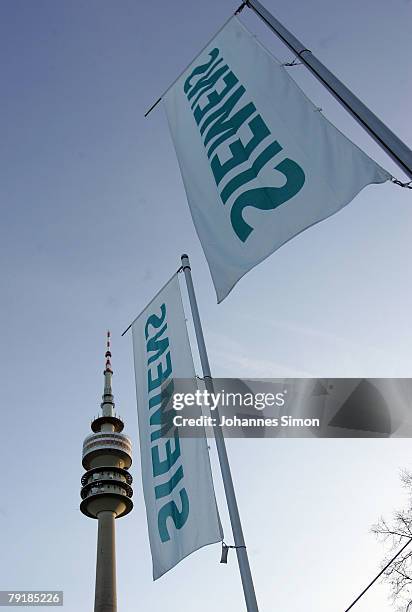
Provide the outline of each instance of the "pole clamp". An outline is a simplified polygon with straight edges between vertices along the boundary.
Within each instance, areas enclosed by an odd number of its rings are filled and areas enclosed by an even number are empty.
[[[409,189],[412,189],[412,181],[406,182],[402,182],[399,180],[393,177],[391,178],[391,182],[401,187]]]
[[[229,549],[239,549],[241,548],[246,549],[246,545],[238,545],[240,546],[232,545],[227,545],[223,540],[222,543],[222,551],[221,556],[220,563],[227,564]]]
[[[296,54],[299,57],[301,57],[301,54],[305,52],[307,52],[312,53],[310,49],[305,48],[303,49]]]

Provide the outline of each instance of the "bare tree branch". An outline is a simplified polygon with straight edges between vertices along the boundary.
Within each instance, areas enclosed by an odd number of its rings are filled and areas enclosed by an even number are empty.
[[[408,501],[405,508],[395,511],[391,520],[387,520],[381,517],[377,523],[371,527],[371,531],[386,547],[386,552],[382,564],[382,568],[388,563],[392,555],[393,550],[397,549],[402,542],[412,537],[412,472],[403,469],[400,476],[402,486],[407,491]],[[382,579],[389,585],[391,592],[391,598],[398,612],[412,612],[412,551],[404,551],[388,568],[385,572]]]

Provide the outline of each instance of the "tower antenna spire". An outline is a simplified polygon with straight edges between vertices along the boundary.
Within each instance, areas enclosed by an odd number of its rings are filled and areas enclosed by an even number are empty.
[[[113,403],[112,385],[111,387],[113,372],[111,362],[112,353],[111,352],[111,334],[109,330],[107,332],[106,346],[105,359],[106,359],[104,373],[105,380],[104,387],[103,402],[101,406],[104,416],[113,416],[114,402]],[[106,414],[105,412],[106,404],[110,404],[112,408],[111,412]]]
[[[110,371],[113,375],[113,371],[111,365],[111,355],[112,357],[111,350],[111,333],[109,329],[107,332],[106,352],[105,355],[106,361],[105,368],[105,373],[107,372],[106,371]]]
[[[105,364],[104,375],[105,379],[104,384],[104,391],[102,399],[103,400],[101,405],[103,417],[114,417],[114,399],[112,389],[112,381],[113,371],[111,363],[111,359],[112,355],[111,350],[111,334],[108,329],[106,340]]]

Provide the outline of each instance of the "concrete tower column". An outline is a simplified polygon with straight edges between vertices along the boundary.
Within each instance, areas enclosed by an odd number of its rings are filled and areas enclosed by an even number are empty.
[[[96,573],[95,602],[94,612],[117,612],[116,593],[116,570],[115,547],[115,516],[114,512],[108,511],[101,511],[98,515],[98,528],[97,551]]]

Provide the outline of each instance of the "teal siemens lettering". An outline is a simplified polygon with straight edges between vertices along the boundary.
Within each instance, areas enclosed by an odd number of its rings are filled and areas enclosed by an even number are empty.
[[[148,318],[145,325],[145,332],[148,370],[147,375],[147,383],[149,398],[150,425],[152,466],[154,481],[159,480],[154,489],[156,500],[164,501],[158,512],[158,530],[161,541],[166,542],[171,539],[170,530],[171,522],[177,530],[181,529],[188,519],[189,513],[189,498],[184,483],[184,471],[182,462],[179,435],[177,427],[173,423],[174,412],[171,401],[174,389],[172,361],[167,332],[166,304],[161,304],[160,314],[151,314]],[[176,488],[181,501],[178,506],[172,497],[176,498]],[[167,438],[162,437],[171,429],[174,435]],[[164,482],[164,476],[168,472],[170,479]]]
[[[285,176],[285,184],[281,187],[271,187],[247,188],[249,182],[257,178],[261,169],[273,160],[283,148],[279,142],[274,139],[269,129],[253,102],[245,100],[242,106],[238,105],[239,100],[247,98],[246,90],[233,72],[220,56],[220,49],[214,48],[209,54],[209,60],[195,67],[184,83],[184,91],[191,106],[194,118],[198,126],[216,184],[224,206],[232,194],[240,187],[246,186],[235,199],[231,207],[230,217],[233,230],[242,242],[246,241],[254,229],[243,217],[243,212],[246,207],[251,207],[261,210],[272,210],[294,197],[304,185],[305,177],[303,169],[293,160],[286,158],[274,165],[274,169]],[[223,185],[223,178],[232,170],[250,159],[251,153],[265,140],[264,147],[253,163],[235,175]],[[245,144],[238,138],[233,140],[241,127],[247,124],[251,134],[250,140]],[[238,109],[234,111],[236,104]]]

